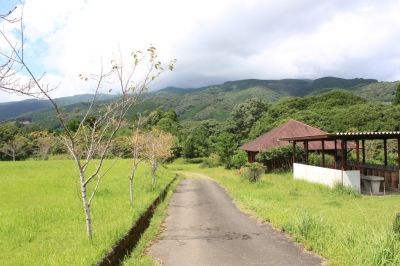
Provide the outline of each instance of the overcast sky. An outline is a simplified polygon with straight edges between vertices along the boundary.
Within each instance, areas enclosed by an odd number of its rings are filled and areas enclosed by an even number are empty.
[[[400,0],[365,1],[355,0],[206,0],[199,1],[183,0],[36,0],[26,0],[24,18],[26,25],[27,51],[28,61],[36,73],[46,72],[46,82],[53,84],[61,82],[61,86],[52,96],[57,97],[91,92],[86,83],[79,80],[78,74],[99,73],[101,59],[106,62],[116,53],[130,54],[133,50],[144,50],[151,44],[155,46],[164,62],[174,58],[178,59],[175,70],[164,74],[158,89],[170,86],[185,88],[194,88],[222,83],[229,80],[302,78],[313,79],[328,76],[347,78],[372,78],[382,81],[400,80]],[[0,0],[0,14],[8,13],[18,2],[13,0]],[[0,102],[22,99],[0,91]],[[0,39],[0,50],[5,51],[5,43]]]

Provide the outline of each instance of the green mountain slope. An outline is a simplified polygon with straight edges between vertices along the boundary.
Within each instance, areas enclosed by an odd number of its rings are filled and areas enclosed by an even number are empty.
[[[280,100],[275,104],[269,108],[268,112],[260,119],[256,123],[249,135],[249,139],[253,139],[278,126],[292,118],[331,133],[351,131],[396,131],[400,130],[400,106],[395,106],[387,104],[373,103],[350,92],[342,90],[338,90],[329,92],[325,94],[316,96],[308,96],[303,98],[297,97],[287,97]]]
[[[0,103],[0,118],[11,118],[16,117],[24,113],[49,108],[51,103],[48,101],[43,101],[30,99],[30,100],[19,101],[17,102]]]
[[[198,88],[193,89],[193,88],[186,89],[175,87],[170,86],[170,87],[165,88],[158,91],[154,92],[154,94],[184,94],[196,92],[204,90],[210,87],[212,86],[210,86]]]
[[[243,80],[239,81],[232,81],[219,85],[213,86],[203,90],[195,92],[183,94],[175,94],[159,95],[152,97],[150,101],[157,106],[164,106],[166,109],[173,108],[178,115],[180,120],[192,120],[199,121],[209,119],[215,119],[219,121],[223,121],[228,117],[234,106],[241,102],[251,98],[258,97],[270,103],[276,102],[281,98],[296,93],[302,88],[308,86],[308,82],[297,80],[267,81],[266,80]]]
[[[318,95],[337,89],[342,89],[352,91],[359,89],[359,88],[370,84],[374,84],[378,82],[377,80],[373,79],[364,79],[360,78],[352,79],[345,79],[333,77],[326,77],[317,79],[312,82],[299,96],[303,97],[309,95]]]
[[[128,118],[135,112],[151,111],[162,105],[165,110],[174,109],[178,115],[181,121],[200,121],[208,119],[214,119],[218,121],[223,121],[227,119],[234,106],[241,102],[251,98],[257,97],[262,99],[269,103],[275,103],[281,99],[288,96],[293,97],[303,97],[309,95],[318,95],[333,90],[339,89],[349,91],[371,102],[390,102],[393,100],[397,86],[400,82],[378,82],[372,79],[353,79],[349,80],[331,77],[327,77],[314,80],[289,79],[277,80],[259,80],[253,79],[234,81],[228,81],[223,84],[195,89],[185,89],[173,87],[169,87],[157,92],[147,93],[141,98],[146,100],[145,102],[134,106],[127,116]],[[57,121],[51,118],[55,115],[51,108],[22,114],[18,117],[18,121],[29,120],[37,123],[46,128],[49,126],[53,127],[57,127]],[[85,104],[90,99],[90,95],[78,97],[70,101],[75,101],[74,105],[65,105],[66,109],[71,110],[80,109],[80,112],[76,112],[71,117],[79,118],[82,114],[81,113],[85,108]],[[64,100],[63,105],[67,102]]]
[[[393,82],[384,82],[372,83],[358,88],[353,91],[352,92],[357,95],[366,99],[371,102],[391,103],[394,99],[398,85],[400,84],[400,81],[397,81]]]
[[[49,100],[27,99],[29,100],[18,101],[16,102],[0,103],[0,119],[13,118],[25,113],[44,109],[49,108],[53,106]],[[92,100],[93,96],[92,94],[81,94],[79,95],[56,98],[55,101],[59,106],[64,106],[73,104],[81,102],[88,102]],[[102,94],[101,97],[104,100],[109,100],[115,97],[115,95]]]

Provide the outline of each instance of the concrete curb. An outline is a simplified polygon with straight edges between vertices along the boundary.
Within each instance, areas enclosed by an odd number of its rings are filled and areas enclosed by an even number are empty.
[[[167,194],[172,183],[176,180],[178,175],[165,187],[165,189],[161,193],[153,202],[133,226],[125,235],[122,239],[118,240],[109,253],[101,259],[102,260],[96,264],[99,266],[114,266],[119,265],[123,262],[124,258],[130,254],[140,240],[142,234],[146,231],[150,224],[150,221],[154,214],[155,210],[160,203],[164,200]]]

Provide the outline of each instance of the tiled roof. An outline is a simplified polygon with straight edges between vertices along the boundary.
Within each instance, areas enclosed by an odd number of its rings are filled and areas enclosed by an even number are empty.
[[[238,149],[241,150],[257,152],[261,150],[266,150],[270,148],[288,145],[290,141],[278,141],[278,139],[290,137],[301,136],[324,135],[328,133],[321,130],[292,119],[287,122],[276,128],[239,147]],[[308,145],[308,150],[322,150],[322,146],[321,141],[310,141]],[[325,150],[335,150],[334,142],[330,141],[326,141],[324,146]],[[353,144],[349,143],[348,146],[351,149]],[[340,147],[340,141],[337,142],[338,147]]]

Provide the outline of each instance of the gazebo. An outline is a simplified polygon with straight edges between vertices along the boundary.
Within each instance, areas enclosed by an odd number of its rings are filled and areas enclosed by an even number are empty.
[[[290,143],[287,139],[297,136],[324,135],[329,133],[308,125],[293,119],[291,119],[285,123],[271,130],[249,142],[239,147],[238,149],[246,151],[248,155],[248,162],[252,164],[255,160],[255,156],[261,151],[282,146],[290,145]],[[331,141],[324,142],[323,144],[319,141],[313,141],[309,140],[304,146],[302,142],[297,144],[304,147],[308,151],[315,151],[324,153],[327,152],[334,153],[336,149],[336,145]],[[273,162],[267,161],[269,162],[265,162],[269,169],[272,169],[276,167]],[[347,143],[349,149],[354,149],[357,147],[352,143]],[[308,161],[308,156],[306,156],[306,161]],[[340,139],[339,144],[340,146]]]
[[[351,185],[355,190],[360,190],[360,179],[372,179],[369,177],[382,177],[380,178],[374,178],[379,181],[383,178],[385,187],[391,187],[398,188],[400,157],[400,132],[351,132],[329,133],[310,135],[301,135],[289,137],[284,137],[279,140],[293,143],[293,150],[298,143],[304,146],[306,154],[305,164],[301,164],[297,163],[297,158],[293,157],[293,170],[294,178],[299,178],[330,185],[336,182],[340,182],[344,185]],[[340,143],[335,152],[340,149],[342,156],[340,161],[336,163],[337,169],[329,169],[321,167],[317,167],[308,165],[308,143],[316,141],[320,142],[323,148],[327,141],[335,143],[335,148],[340,141]],[[362,159],[360,162],[360,141],[363,148],[367,140],[382,140],[384,151],[384,165],[379,165],[366,163],[365,149],[362,149]],[[389,166],[387,158],[387,139],[397,139],[398,147],[398,166]],[[356,148],[356,162],[347,161],[348,141],[355,142]],[[322,160],[324,165],[324,156],[325,152],[322,148]]]

